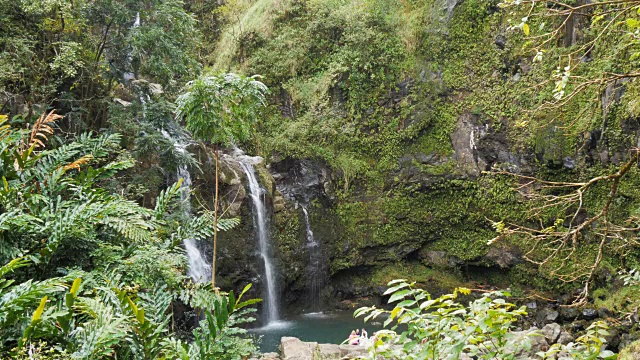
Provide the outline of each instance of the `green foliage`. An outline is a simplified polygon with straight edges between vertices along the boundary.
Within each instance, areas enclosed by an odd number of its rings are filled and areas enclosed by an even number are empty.
[[[384,310],[373,307],[364,307],[355,311],[354,317],[363,316],[365,321],[371,321],[382,315],[386,315],[385,328],[393,325],[390,329],[380,330],[365,344],[369,353],[367,359],[446,359],[459,358],[462,354],[481,359],[519,359],[531,349],[531,336],[541,336],[533,332],[524,334],[515,332],[515,324],[521,316],[527,315],[525,306],[519,308],[503,299],[510,293],[498,292],[485,293],[465,306],[456,301],[460,295],[470,295],[470,290],[463,288],[456,289],[453,293],[434,298],[427,292],[404,280],[392,280],[384,294],[389,296],[389,303],[395,303],[393,310]],[[614,359],[616,354],[608,350],[604,350],[605,336],[609,335],[606,324],[600,321],[592,324],[582,336],[578,337],[575,343],[552,345],[550,349],[535,354],[543,359],[569,356],[573,359]]]
[[[568,356],[572,359],[579,359],[583,360],[590,359],[617,359],[618,357],[615,353],[609,350],[605,350],[606,336],[610,335],[607,324],[603,321],[596,321],[587,328],[586,333],[577,338],[575,343],[563,344],[554,344],[546,351],[537,353],[537,355],[543,359],[554,359],[558,356]]]
[[[261,299],[253,299],[242,301],[243,296],[252,287],[249,283],[236,298],[233,292],[226,294],[221,294],[209,292],[203,292],[201,288],[196,288],[181,295],[181,299],[195,308],[203,309],[204,319],[200,321],[199,327],[193,330],[194,341],[189,344],[185,344],[180,341],[170,340],[167,345],[172,349],[174,357],[186,360],[212,359],[237,360],[246,358],[257,350],[252,340],[246,337],[247,330],[238,326],[255,321],[256,319],[248,315],[256,311],[249,306],[257,303]]]
[[[184,76],[199,72],[200,66],[196,59],[197,40],[199,36],[194,17],[186,11],[184,2],[179,0],[165,0],[145,3],[128,0],[106,1],[38,1],[3,1],[0,5],[0,20],[5,26],[0,31],[0,89],[12,101],[2,104],[13,114],[25,111],[30,115],[54,103],[70,115],[70,123],[76,130],[99,129],[105,126],[115,86],[124,81],[124,74],[129,73],[159,83],[169,90],[178,88]],[[140,26],[132,27],[138,13],[140,18]]]
[[[171,303],[189,284],[184,274],[185,257],[180,246],[185,239],[208,239],[213,233],[212,213],[206,211],[185,220],[181,198],[182,179],[161,192],[153,209],[144,208],[120,195],[111,193],[101,186],[135,164],[126,153],[118,153],[120,136],[83,134],[74,141],[46,150],[48,138],[53,136],[53,124],[58,117],[51,112],[37,121],[30,131],[17,129],[8,124],[6,116],[0,117],[0,172],[2,179],[0,190],[0,246],[3,262],[10,261],[0,268],[0,353],[22,358],[26,346],[36,355],[78,359],[124,358],[129,359],[157,359],[173,352],[172,342],[178,341],[173,331]],[[252,320],[244,316],[252,311],[248,307],[258,300],[239,301],[247,288],[236,302],[232,292],[228,295],[203,289],[185,302],[214,315],[216,327],[207,326],[197,333],[202,345],[216,343],[216,350],[206,349],[204,354],[215,351],[248,355],[255,351],[254,342],[234,326]],[[239,219],[220,219],[217,230],[229,230],[239,223]],[[51,268],[68,275],[62,278],[51,276]],[[29,264],[34,268],[28,273],[17,271]],[[26,255],[9,261],[13,253]],[[74,251],[74,258],[67,257],[69,251]],[[78,267],[92,272],[81,272]]]
[[[257,120],[260,109],[265,105],[265,95],[268,90],[264,84],[257,80],[257,76],[245,77],[236,74],[231,73],[215,76],[204,76],[186,84],[187,91],[176,100],[177,107],[176,112],[178,117],[184,117],[187,123],[187,127],[195,137],[216,144],[225,144],[247,140],[253,125]]]
[[[53,278],[42,281],[36,281],[30,280],[20,283],[16,283],[14,279],[7,278],[8,274],[20,268],[28,265],[29,261],[24,258],[17,258],[0,267],[0,340],[0,348],[4,347],[8,344],[14,343],[24,337],[28,337],[33,330],[33,327],[40,321],[44,307],[47,301],[47,297],[61,292],[65,290],[65,281],[68,279],[60,278]],[[36,312],[31,319],[30,324],[24,325],[30,314],[37,306]]]
[[[396,324],[391,329],[378,331],[368,348],[371,360],[378,357],[394,359],[398,358],[409,359],[435,359],[456,358],[463,354],[484,359],[513,359],[520,351],[525,350],[531,345],[528,341],[510,331],[519,317],[526,314],[525,307],[518,308],[513,304],[507,302],[501,297],[510,295],[502,292],[488,293],[472,302],[466,307],[455,301],[459,294],[470,294],[468,289],[458,289],[452,294],[434,298],[428,293],[403,280],[395,280],[388,283],[390,287],[384,295],[390,295],[389,303],[397,303],[393,310],[389,311],[372,308],[362,308],[355,311],[354,316],[364,316],[365,321],[372,320],[383,314],[389,315],[384,325]],[[394,330],[399,326],[405,326],[406,330],[399,334]]]
[[[152,237],[152,230],[157,226],[150,211],[120,196],[110,194],[94,185],[111,177],[119,171],[134,166],[128,158],[109,158],[118,146],[119,136],[106,134],[94,138],[91,134],[83,134],[75,141],[50,150],[34,151],[35,145],[25,151],[23,144],[29,144],[29,135],[33,140],[33,133],[6,128],[7,136],[2,138],[0,172],[3,176],[4,185],[0,190],[0,203],[3,208],[12,210],[2,213],[0,260],[4,262],[19,254],[29,253],[34,261],[47,265],[57,254],[60,247],[67,250],[74,249],[80,261],[98,241],[110,238],[114,242],[130,241],[139,242],[149,241]],[[104,229],[99,235],[97,229]]]

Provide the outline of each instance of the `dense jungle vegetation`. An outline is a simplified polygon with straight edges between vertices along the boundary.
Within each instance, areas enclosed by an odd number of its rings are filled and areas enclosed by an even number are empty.
[[[273,212],[270,222],[284,308],[300,309],[309,281],[304,221],[323,242],[321,299],[327,308],[361,308],[356,315],[389,316],[386,325],[406,324],[382,331],[370,350],[371,358],[520,358],[532,339],[517,332],[535,300],[545,302],[568,323],[583,320],[579,311],[598,314],[576,327],[574,340],[533,354],[539,358],[615,358],[631,358],[639,345],[640,268],[640,181],[638,177],[640,137],[640,70],[640,0],[224,0],[0,0],[0,359],[246,359],[257,354],[257,344],[246,328],[256,319],[264,284],[258,273],[246,192],[230,158],[237,147],[265,159],[255,167]],[[189,275],[185,240],[211,243],[213,282],[194,282]],[[185,184],[184,171],[193,174],[193,185]]]

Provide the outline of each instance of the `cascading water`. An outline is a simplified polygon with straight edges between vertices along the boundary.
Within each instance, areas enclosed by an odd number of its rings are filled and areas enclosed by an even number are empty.
[[[127,55],[127,62],[129,69],[129,71],[125,72],[123,75],[123,80],[125,84],[132,80],[136,78],[135,74],[131,68],[131,66],[133,62],[133,58],[132,49]],[[136,17],[133,24],[131,28],[131,30],[135,30],[137,28],[141,26],[140,12],[136,12]]]
[[[250,195],[253,205],[253,220],[259,245],[259,253],[264,263],[266,286],[266,297],[265,306],[266,312],[265,317],[267,325],[279,321],[278,294],[276,284],[276,275],[272,260],[272,256],[270,240],[270,235],[268,229],[267,211],[263,199],[265,192],[261,187],[257,179],[255,170],[252,164],[241,160],[240,164],[247,177],[249,185]]]
[[[190,238],[184,240],[184,244],[188,261],[188,267],[187,274],[192,278],[194,282],[208,282],[211,278],[211,267],[204,257],[204,253],[195,239]],[[181,186],[182,209],[186,218],[191,217],[190,190],[192,183],[191,176],[186,166],[180,165],[177,170],[177,177],[183,179]],[[178,141],[174,141],[166,130],[162,129],[161,132],[164,137],[174,142],[174,147],[177,152],[186,153],[186,144]]]
[[[185,248],[188,261],[188,267],[187,274],[192,278],[194,282],[207,282],[211,280],[211,267],[204,257],[204,252],[200,247],[198,242],[194,239],[186,239],[183,243]],[[191,176],[186,166],[180,165],[177,170],[177,177],[183,179],[181,187],[181,196],[185,218],[191,218],[190,190],[192,183]],[[142,115],[143,119],[147,119],[147,111],[148,103],[152,102],[150,95],[144,91],[138,89],[138,97],[142,107]],[[162,128],[160,131],[165,138],[173,142],[175,150],[180,153],[185,154],[187,145],[186,143],[172,138],[170,134]],[[124,82],[128,83],[137,77],[131,68],[130,71],[124,73]],[[132,31],[141,26],[140,12],[137,12],[134,22],[131,28]],[[127,56],[128,65],[130,69],[133,62],[133,56],[131,50]]]
[[[321,307],[320,298],[320,293],[324,285],[324,271],[322,255],[322,250],[315,238],[312,230],[307,208],[304,204],[302,207],[305,222],[307,246],[309,254],[309,263],[307,269],[307,278],[310,300],[310,306],[312,311],[319,311]]]

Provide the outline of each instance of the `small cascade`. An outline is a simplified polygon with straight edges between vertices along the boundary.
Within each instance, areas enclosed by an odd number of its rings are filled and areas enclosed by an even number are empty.
[[[194,282],[207,282],[211,280],[211,267],[204,257],[204,251],[199,247],[199,242],[194,239],[186,239],[183,243],[185,248],[188,261],[188,267],[187,274],[192,278]],[[191,176],[186,166],[180,165],[177,170],[177,177],[183,179],[181,187],[181,198],[183,206],[182,208],[186,218],[191,217],[190,190],[192,183]],[[174,147],[177,152],[186,153],[187,144],[178,141],[174,141],[166,130],[162,129],[161,132],[164,137],[174,142]]]
[[[268,224],[267,211],[263,199],[265,192],[258,182],[255,169],[252,164],[245,160],[240,159],[240,164],[247,177],[249,185],[250,195],[253,205],[253,220],[257,238],[259,245],[259,252],[264,264],[266,285],[265,314],[266,325],[274,323],[279,320],[279,314],[278,291],[276,285],[276,275],[272,254]]]
[[[135,74],[131,68],[130,70],[132,71],[128,71],[123,74],[123,79],[124,83],[128,83],[130,81],[135,79],[136,78]],[[140,12],[136,12],[136,17],[133,24],[131,28],[131,30],[133,30],[141,26]],[[128,51],[130,52],[127,55],[127,62],[129,66],[130,68],[133,62],[133,58],[132,51]]]
[[[307,283],[310,299],[310,308],[313,312],[321,310],[320,293],[324,285],[325,274],[322,250],[315,238],[311,227],[308,210],[306,206],[302,205],[303,212],[305,221],[307,246],[309,254],[309,263],[307,269]]]

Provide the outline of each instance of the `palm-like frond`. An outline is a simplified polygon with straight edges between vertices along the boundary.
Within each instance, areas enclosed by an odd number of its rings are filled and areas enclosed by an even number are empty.
[[[43,296],[65,291],[66,278],[54,278],[43,281],[36,281],[30,280],[7,288],[5,282],[5,287],[0,298],[0,329],[8,327],[15,324],[19,321],[29,317],[29,313],[37,306]]]
[[[183,241],[187,239],[203,240],[213,236],[214,230],[213,212],[205,211],[199,216],[193,217],[184,225],[179,227],[172,236],[174,241]],[[240,218],[225,218],[223,219],[218,219],[218,231],[227,231],[232,229],[240,224]]]
[[[115,348],[120,342],[124,340],[129,329],[125,316],[107,302],[91,298],[79,298],[76,307],[77,311],[87,316],[88,320],[74,330],[71,334],[71,339],[76,345],[76,349],[72,356],[75,359],[100,359],[111,355],[115,352]]]
[[[44,112],[34,124],[32,128],[27,148],[45,148],[45,143],[48,139],[48,137],[54,134],[54,129],[50,126],[60,119],[64,117],[56,114],[54,109],[47,114]]]
[[[156,200],[156,205],[154,211],[156,220],[164,216],[169,209],[172,202],[178,195],[181,190],[181,186],[183,182],[183,179],[179,179],[178,181],[166,189],[161,191]]]

